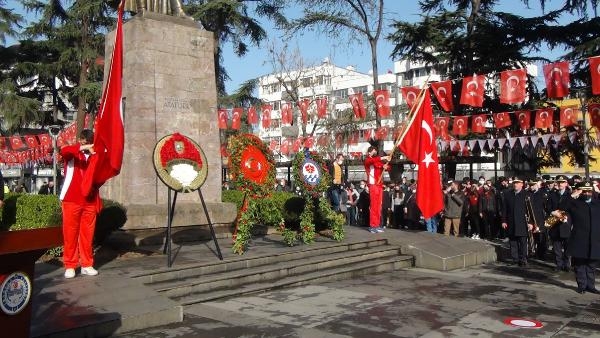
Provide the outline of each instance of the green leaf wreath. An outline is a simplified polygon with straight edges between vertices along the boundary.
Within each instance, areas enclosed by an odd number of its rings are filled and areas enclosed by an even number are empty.
[[[234,253],[243,254],[252,235],[252,228],[259,220],[256,201],[267,196],[272,192],[275,182],[275,167],[273,157],[264,143],[257,136],[250,134],[241,134],[230,137],[228,145],[229,161],[229,166],[233,182],[238,189],[244,192],[244,201],[238,215],[235,233],[233,237],[234,241],[233,250]],[[281,215],[270,215],[272,216],[281,219]],[[273,209],[275,213],[278,209]]]

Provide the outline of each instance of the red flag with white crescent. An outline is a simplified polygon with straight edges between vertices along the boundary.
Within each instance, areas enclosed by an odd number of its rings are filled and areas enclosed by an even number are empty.
[[[232,111],[232,117],[231,128],[235,130],[239,130],[241,126],[241,118],[243,113],[243,109],[241,108],[233,108]]]
[[[293,151],[294,153],[298,153],[302,148],[303,140],[303,138],[299,137],[300,138],[296,138],[293,143]]]
[[[52,145],[52,140],[50,135],[48,134],[39,134],[38,137],[40,141],[40,144],[45,147],[51,147]]]
[[[406,156],[409,160],[418,165],[418,183],[416,195],[416,203],[425,219],[432,217],[444,208],[438,161],[437,146],[432,128],[433,124],[433,117],[430,97],[428,92],[425,92],[421,102],[416,103],[418,107],[399,141],[399,148]]]
[[[526,97],[527,81],[527,74],[526,69],[516,69],[512,70],[502,71],[500,76],[501,80],[501,85],[500,102],[506,104],[516,104],[524,102]]]
[[[37,138],[33,135],[26,135],[24,138],[26,143],[29,148],[36,148],[39,144]]]
[[[293,122],[292,105],[288,102],[282,101],[281,106],[281,120],[282,124],[292,124]]]
[[[561,107],[560,112],[560,126],[562,127],[566,127],[571,126],[577,124],[579,110],[577,107],[573,106],[564,106],[566,107]]]
[[[530,111],[515,111],[514,114],[516,115],[519,126],[521,130],[526,130],[530,128],[531,126],[531,116]]]
[[[401,89],[402,95],[405,101],[409,108],[413,108],[412,107],[416,100],[421,90],[420,88],[416,87],[402,87]]]
[[[468,116],[454,116],[453,119],[453,125],[452,132],[454,135],[461,136],[467,135],[468,129]]]
[[[349,99],[353,109],[355,117],[358,119],[362,119],[366,118],[366,110],[364,104],[363,94],[364,93],[360,92],[352,95],[349,95]]]
[[[301,114],[302,124],[305,125],[307,124],[308,116],[308,110],[310,103],[310,99],[309,101],[308,97],[297,102],[297,105],[299,109]]]
[[[452,88],[452,84],[451,79],[447,81],[435,82],[430,83],[432,89],[436,97],[438,102],[443,110],[447,112],[450,112],[454,110],[453,103]]]
[[[535,128],[544,129],[549,128],[552,126],[553,122],[553,117],[554,109],[550,108],[542,108],[544,109],[540,109],[536,110],[535,123]]]
[[[498,129],[507,127],[511,125],[512,123],[509,113],[505,112],[499,112],[501,113],[497,113],[493,114],[494,123],[496,127]]]
[[[387,137],[389,133],[389,127],[385,126],[382,126],[376,130],[376,139],[379,140],[385,140]]]
[[[595,56],[597,57],[592,57],[588,59],[589,63],[591,79],[591,82],[592,94],[596,95],[600,95],[600,56]]]
[[[21,150],[26,148],[26,145],[24,144],[22,139],[21,136],[11,136],[9,138],[12,150],[16,151]]]
[[[218,109],[218,125],[219,129],[224,130],[228,128],[228,114],[227,109]]]
[[[588,105],[588,111],[590,115],[590,119],[592,126],[597,127],[595,128],[600,129],[600,104],[596,103],[594,103]]]
[[[263,130],[264,129],[266,129],[270,127],[271,123],[271,118],[272,106],[270,105],[263,105],[261,109],[262,111],[261,117]]]
[[[375,96],[376,110],[377,114],[381,117],[385,117],[389,116],[391,112],[390,105],[390,95],[388,90],[386,89],[382,89],[384,90],[376,90],[373,92],[374,98]]]
[[[450,138],[449,135],[449,128],[450,118],[448,117],[436,117],[435,120],[434,128],[437,136],[443,139],[443,140],[447,140]]]
[[[327,101],[327,97],[324,97],[316,100],[317,110],[317,114],[319,118],[325,118],[327,114],[327,107],[328,103]]]
[[[481,75],[473,75],[475,76],[467,77],[463,78],[462,83],[462,89],[461,93],[460,104],[468,105],[474,107],[482,107],[484,98],[484,94],[485,76]]]
[[[565,61],[560,62],[552,63],[543,66],[543,70],[547,89],[547,94],[548,98],[562,98],[568,96],[569,92],[570,79],[569,62]]]
[[[473,115],[471,118],[471,128],[472,132],[482,134],[486,132],[486,128],[485,125],[487,121],[487,114],[479,114],[477,115]]]
[[[314,138],[313,136],[309,136],[304,139],[304,147],[310,149],[313,147],[314,143]]]
[[[248,123],[253,125],[257,124],[259,120],[258,115],[256,111],[256,107],[252,106],[249,106],[247,114],[248,114],[247,119],[248,119]]]

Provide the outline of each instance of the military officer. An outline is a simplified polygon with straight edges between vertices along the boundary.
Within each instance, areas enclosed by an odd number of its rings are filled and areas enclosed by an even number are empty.
[[[571,266],[570,259],[567,254],[567,246],[571,228],[571,221],[568,219],[555,225],[549,230],[549,236],[552,241],[556,264],[555,271],[569,271]],[[568,182],[567,177],[563,175],[556,176],[557,187],[557,191],[550,194],[548,204],[548,211],[558,216],[558,210],[564,210],[565,206],[569,204],[572,199],[570,190],[568,186]]]
[[[529,193],[523,189],[524,182],[520,177],[513,179],[514,190],[506,192],[503,196],[502,211],[501,217],[502,219],[502,226],[509,238],[511,255],[513,262],[518,262],[519,266],[527,267],[527,243],[528,231],[533,229],[533,225],[527,222],[526,213],[526,199]]]

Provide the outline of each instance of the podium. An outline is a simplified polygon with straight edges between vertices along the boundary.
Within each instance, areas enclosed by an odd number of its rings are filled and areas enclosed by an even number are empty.
[[[32,311],[32,304],[31,297],[33,293],[35,262],[49,249],[63,244],[62,227],[49,227],[36,229],[11,231],[0,231],[0,326],[4,332],[9,333],[11,337],[29,337]]]

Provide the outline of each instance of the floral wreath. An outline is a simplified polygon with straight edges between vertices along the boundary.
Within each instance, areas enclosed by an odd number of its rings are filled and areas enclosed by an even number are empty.
[[[250,134],[241,134],[230,137],[228,142],[229,164],[229,168],[234,185],[239,189],[252,196],[259,197],[267,196],[273,189],[275,181],[275,166],[273,157],[265,144],[257,136]]]
[[[234,185],[245,194],[244,200],[236,221],[236,225],[233,237],[234,244],[232,248],[234,253],[243,254],[251,237],[251,231],[253,226],[256,222],[255,201],[260,198],[267,196],[272,192],[275,181],[275,167],[274,160],[272,155],[266,146],[257,136],[250,134],[241,134],[230,137],[228,143],[229,163],[229,167]]]
[[[163,183],[173,190],[186,193],[194,191],[200,188],[206,180],[208,169],[206,157],[198,144],[191,139],[179,133],[176,133],[166,136],[159,140],[154,148],[153,162],[156,173]]]
[[[297,153],[292,163],[294,182],[302,182],[298,185],[302,193],[310,195],[314,197],[318,197],[330,187],[331,183],[331,177],[326,168],[327,168],[325,161],[322,156],[315,152],[311,152],[306,149],[305,150]]]

